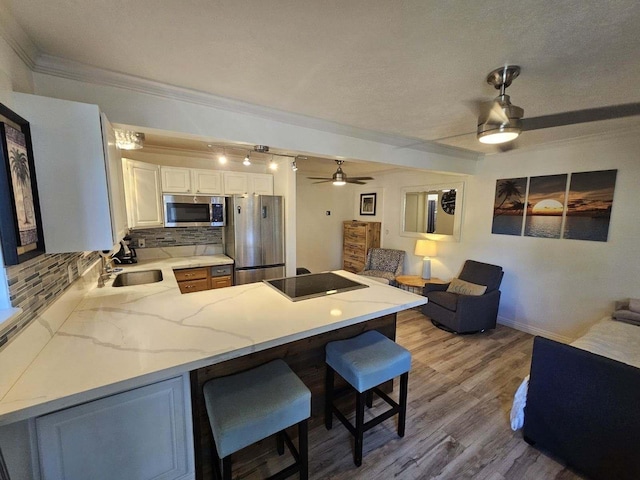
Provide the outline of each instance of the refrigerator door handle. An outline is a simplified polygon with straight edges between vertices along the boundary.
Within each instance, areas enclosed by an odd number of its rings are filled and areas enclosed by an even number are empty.
[[[263,206],[262,209],[262,218],[267,218],[267,206]]]

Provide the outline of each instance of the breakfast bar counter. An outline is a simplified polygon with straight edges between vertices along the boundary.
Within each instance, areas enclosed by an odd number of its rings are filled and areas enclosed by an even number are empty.
[[[172,258],[145,262],[125,268],[126,272],[154,269],[162,270],[163,280],[156,283],[116,288],[109,281],[105,288],[92,288],[0,401],[0,425],[33,417],[167,379],[226,361],[385,316],[426,303],[426,298],[343,271],[334,273],[369,286],[361,289],[293,302],[265,283],[256,283],[181,295],[173,272],[174,268],[228,264],[228,257],[220,255],[206,257]]]

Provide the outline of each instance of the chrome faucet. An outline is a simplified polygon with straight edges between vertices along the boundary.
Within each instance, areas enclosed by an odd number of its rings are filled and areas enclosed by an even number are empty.
[[[109,280],[113,271],[112,265],[114,264],[115,260],[114,258],[101,257],[101,271],[98,278],[98,282],[97,287],[101,288],[105,286],[105,282]]]

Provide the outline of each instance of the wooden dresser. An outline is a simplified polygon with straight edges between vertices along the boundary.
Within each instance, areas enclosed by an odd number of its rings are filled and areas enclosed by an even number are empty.
[[[350,272],[356,273],[363,270],[366,262],[367,251],[371,248],[376,248],[380,246],[381,222],[345,221],[343,225],[343,269]]]

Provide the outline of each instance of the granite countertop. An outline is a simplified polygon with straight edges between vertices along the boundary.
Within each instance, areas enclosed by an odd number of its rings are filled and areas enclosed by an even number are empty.
[[[0,425],[28,418],[176,376],[195,369],[310,336],[425,304],[426,298],[343,271],[334,272],[351,279],[366,284],[367,288],[297,302],[293,302],[262,282],[181,295],[172,269],[233,263],[224,254],[145,261],[124,268],[124,272],[160,268],[164,278],[159,283],[115,288],[109,280],[104,288],[93,288],[85,297],[0,402]]]

